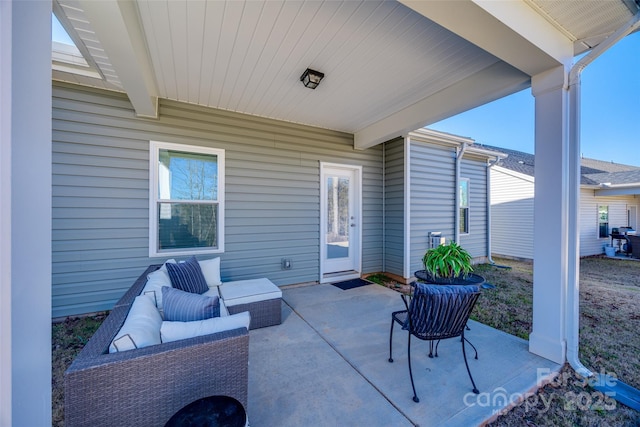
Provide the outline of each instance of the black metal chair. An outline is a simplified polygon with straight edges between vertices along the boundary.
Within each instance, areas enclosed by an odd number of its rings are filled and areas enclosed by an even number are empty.
[[[466,355],[465,342],[469,343],[475,350],[475,359],[478,359],[477,350],[464,336],[465,328],[471,312],[480,294],[479,286],[473,285],[433,285],[417,283],[409,304],[405,295],[401,296],[407,310],[393,312],[391,326],[389,347],[390,351],[389,362],[393,362],[392,351],[392,343],[394,324],[399,323],[403,329],[408,331],[408,344],[407,351],[409,371],[414,395],[412,400],[419,402],[416,392],[412,373],[411,358],[411,335],[421,340],[430,341],[430,350],[429,357],[433,357],[433,342],[437,341],[435,348],[435,356],[438,357],[437,351],[439,340],[460,337],[465,365],[473,386],[473,393],[479,393],[471,374]]]

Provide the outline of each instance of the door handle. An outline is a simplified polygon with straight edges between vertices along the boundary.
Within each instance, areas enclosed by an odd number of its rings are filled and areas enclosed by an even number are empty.
[[[351,223],[350,225],[351,227],[355,227],[355,223]]]

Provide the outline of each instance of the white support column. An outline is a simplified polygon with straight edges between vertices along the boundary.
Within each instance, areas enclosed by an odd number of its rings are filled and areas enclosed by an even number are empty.
[[[568,225],[569,213],[568,200],[570,192],[569,160],[570,156],[568,132],[568,94],[567,85],[568,71],[562,66],[532,77],[532,91],[535,98],[535,194],[534,217],[534,273],[533,296],[533,330],[529,340],[529,348],[531,352],[558,363],[563,363],[566,358],[565,317],[569,270],[575,266],[569,266],[569,234]]]
[[[0,426],[51,426],[51,157],[51,1],[0,1],[0,233]]]
[[[11,24],[12,2],[0,1],[0,426],[12,426],[11,397],[12,367],[11,337],[11,211],[10,207],[11,191],[10,181],[11,177],[11,39],[12,26]]]

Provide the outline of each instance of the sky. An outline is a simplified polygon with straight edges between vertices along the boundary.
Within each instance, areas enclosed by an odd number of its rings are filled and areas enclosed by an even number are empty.
[[[75,45],[54,14],[52,14],[52,40],[71,45]]]
[[[631,165],[640,166],[640,32],[627,36],[597,58],[583,70],[582,78],[581,152],[584,157]],[[431,125],[428,128],[471,138],[480,143],[527,152],[534,153],[534,99],[529,88],[520,92]]]

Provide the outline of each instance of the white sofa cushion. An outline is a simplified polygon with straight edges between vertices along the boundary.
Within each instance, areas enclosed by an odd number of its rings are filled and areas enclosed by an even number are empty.
[[[230,330],[241,328],[249,329],[250,319],[250,312],[242,312],[237,314],[221,317],[217,317],[199,321],[185,322],[181,322],[163,321],[160,330],[162,342],[169,342]]]
[[[209,288],[217,287],[222,284],[220,272],[220,257],[199,261],[200,266],[206,282]]]
[[[160,331],[162,323],[162,318],[158,310],[152,300],[148,296],[142,295],[138,295],[133,302],[129,312],[122,327],[118,332],[109,347],[109,352],[112,353],[150,346],[161,343],[160,336]]]
[[[171,282],[168,274],[166,270],[159,269],[147,275],[147,282],[140,295],[147,295],[161,312],[163,310],[162,291],[162,287],[166,286],[171,287]]]

